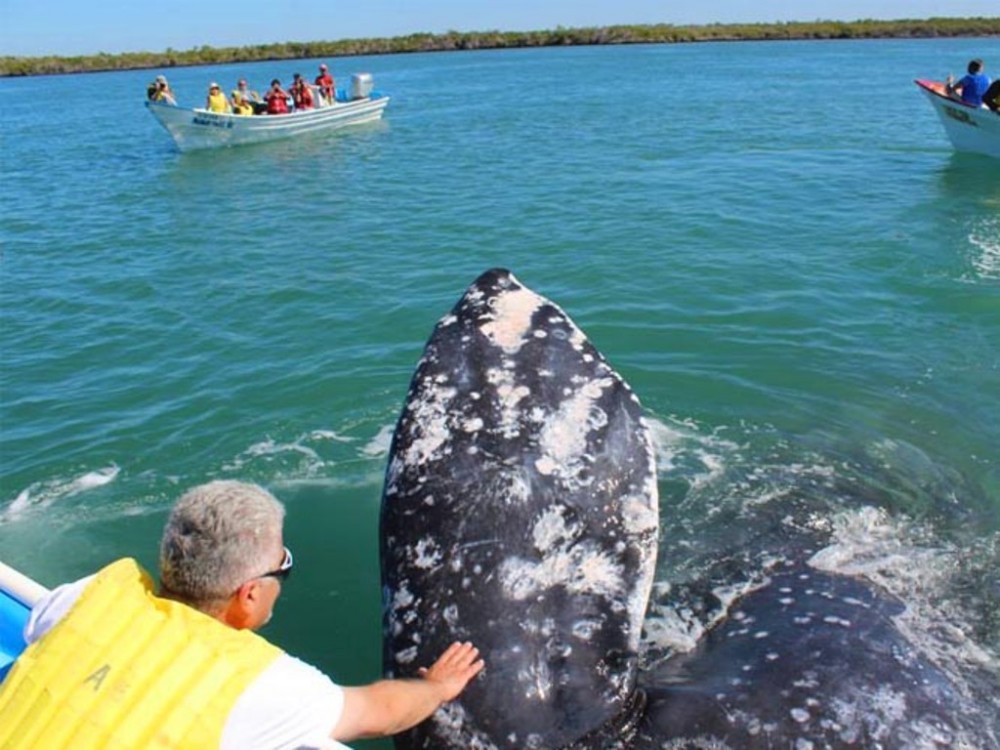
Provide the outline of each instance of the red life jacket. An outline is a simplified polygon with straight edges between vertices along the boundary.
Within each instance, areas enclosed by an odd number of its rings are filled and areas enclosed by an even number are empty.
[[[267,108],[268,114],[279,114],[288,113],[287,101],[283,95],[271,93],[267,99]]]
[[[298,95],[296,98],[296,107],[299,109],[310,109],[314,107],[314,98],[312,92],[308,86],[304,85],[299,89]]]
[[[332,99],[334,95],[334,78],[327,72],[315,79],[315,85],[319,86],[326,97]]]

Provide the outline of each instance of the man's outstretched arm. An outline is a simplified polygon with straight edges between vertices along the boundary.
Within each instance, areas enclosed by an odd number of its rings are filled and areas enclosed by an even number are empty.
[[[365,686],[344,688],[344,704],[341,717],[331,733],[332,739],[343,740],[387,736],[406,730],[427,718],[442,704],[457,697],[484,666],[477,649],[470,643],[454,642],[430,668],[420,670],[421,677],[413,679],[385,679]]]

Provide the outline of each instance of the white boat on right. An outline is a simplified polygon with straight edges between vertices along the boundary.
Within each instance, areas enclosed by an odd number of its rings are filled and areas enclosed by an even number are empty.
[[[955,151],[982,154],[1000,159],[1000,114],[985,107],[973,107],[947,95],[945,83],[917,78],[915,82],[927,97],[938,114]]]

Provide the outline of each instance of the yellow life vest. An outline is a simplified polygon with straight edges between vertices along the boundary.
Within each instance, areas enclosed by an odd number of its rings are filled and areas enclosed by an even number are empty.
[[[218,113],[226,113],[230,111],[230,107],[227,98],[220,92],[213,94],[209,94],[208,98],[209,102],[209,110]]]
[[[63,750],[135,750],[142,749],[201,750],[218,748],[227,716],[246,686],[282,653],[279,649],[248,630],[235,630],[190,607],[154,596],[152,579],[131,559],[122,559],[101,570],[62,620],[21,655],[0,688],[0,749],[5,750]]]

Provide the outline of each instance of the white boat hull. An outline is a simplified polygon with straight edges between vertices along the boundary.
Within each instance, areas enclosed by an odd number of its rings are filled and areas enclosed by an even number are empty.
[[[916,80],[915,83],[928,98],[936,111],[952,144],[956,151],[988,155],[1000,159],[1000,115],[984,107],[975,108],[947,96],[943,83],[925,80]]]
[[[181,151],[188,151],[265,142],[296,136],[320,130],[337,129],[380,120],[389,100],[388,96],[377,95],[347,102],[340,102],[326,107],[280,115],[262,115],[244,116],[215,113],[202,109],[189,109],[158,102],[145,102],[150,112],[172,137]]]

